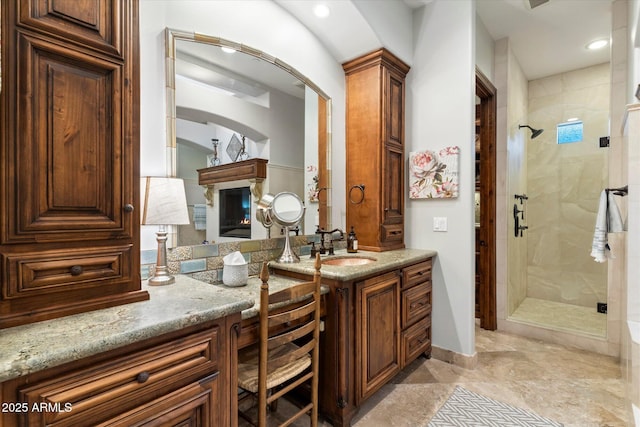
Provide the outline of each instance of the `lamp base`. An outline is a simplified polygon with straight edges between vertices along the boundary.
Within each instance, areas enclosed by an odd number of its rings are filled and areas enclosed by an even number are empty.
[[[167,285],[175,283],[175,277],[173,276],[153,276],[155,277],[148,279],[148,284],[152,286],[158,286]]]
[[[148,284],[154,286],[175,284],[175,277],[169,274],[167,265],[166,248],[167,232],[165,227],[162,225],[156,233],[158,245],[157,258],[155,271],[153,277],[148,278]]]

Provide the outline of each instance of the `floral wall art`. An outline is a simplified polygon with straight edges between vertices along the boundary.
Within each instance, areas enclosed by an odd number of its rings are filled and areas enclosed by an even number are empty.
[[[409,156],[409,198],[414,199],[447,198],[454,198],[458,197],[458,187],[459,183],[458,168],[459,146],[450,146],[437,151],[428,150],[415,152],[411,152]]]
[[[306,170],[308,177],[307,182],[311,182],[307,184],[307,195],[309,202],[319,202],[319,181],[318,170],[317,166],[313,165],[307,165]]]

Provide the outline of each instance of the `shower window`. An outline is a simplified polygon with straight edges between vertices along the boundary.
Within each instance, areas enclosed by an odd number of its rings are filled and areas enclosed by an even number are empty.
[[[571,121],[573,122],[562,123],[557,125],[557,144],[561,144],[579,142],[583,140],[583,121]]]

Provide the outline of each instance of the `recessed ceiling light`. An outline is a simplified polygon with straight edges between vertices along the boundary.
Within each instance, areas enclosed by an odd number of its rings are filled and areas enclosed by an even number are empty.
[[[236,51],[235,49],[228,47],[225,46],[221,47],[221,50],[226,53],[235,53]]]
[[[598,40],[596,40],[589,43],[586,47],[590,50],[595,50],[600,49],[608,45],[608,40],[602,39]]]
[[[313,11],[317,18],[325,18],[329,16],[330,15],[330,11],[329,7],[325,4],[323,3],[319,3],[314,6]]]
[[[575,117],[571,117],[573,118],[569,118],[565,121],[570,122],[575,121],[579,121],[579,118]]]

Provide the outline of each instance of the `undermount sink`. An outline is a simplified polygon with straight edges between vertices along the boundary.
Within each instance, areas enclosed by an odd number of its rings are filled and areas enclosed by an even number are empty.
[[[377,260],[373,258],[361,257],[341,257],[337,258],[327,259],[321,262],[325,265],[342,266],[350,266],[363,265],[371,263]]]

